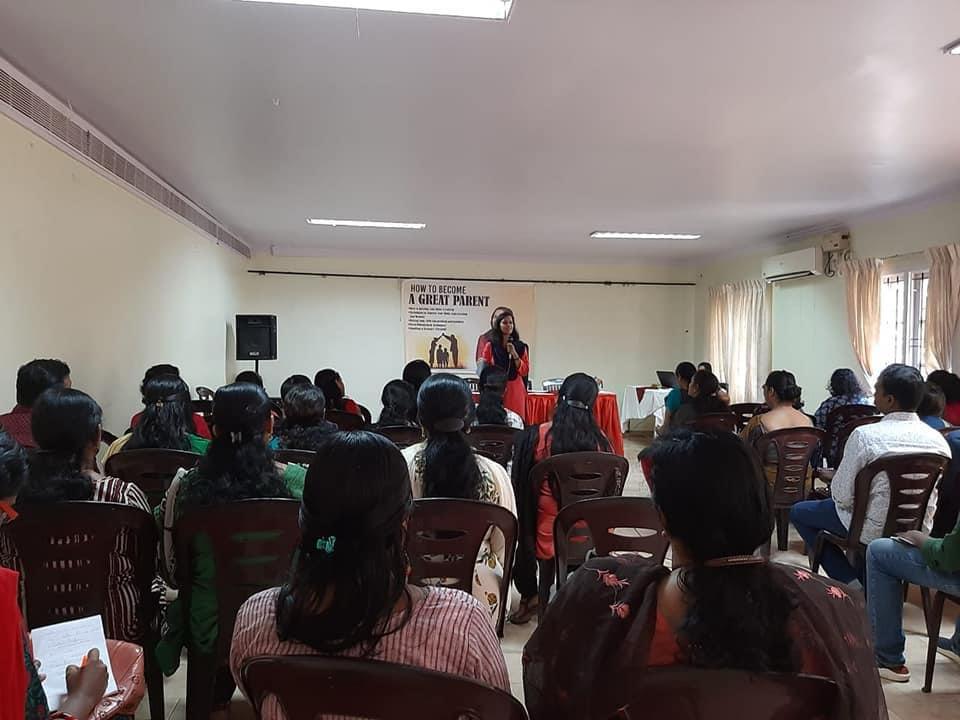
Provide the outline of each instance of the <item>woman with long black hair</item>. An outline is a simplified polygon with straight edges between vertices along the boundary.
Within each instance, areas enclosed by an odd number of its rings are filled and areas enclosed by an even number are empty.
[[[516,505],[509,477],[501,465],[475,453],[465,434],[469,422],[472,400],[469,387],[463,379],[451,374],[433,374],[422,386],[418,398],[419,416],[427,441],[405,448],[402,453],[407,461],[414,497],[436,497],[478,500],[500,505],[516,514]],[[473,594],[489,611],[492,625],[496,626],[501,602],[508,602],[508,598],[500,598],[500,584],[505,556],[505,540],[500,529],[492,529],[481,546],[474,575]]]
[[[406,584],[409,564],[405,550],[406,523],[412,506],[411,487],[404,458],[390,440],[371,432],[337,432],[319,452],[307,473],[300,514],[302,536],[287,584],[253,595],[238,612],[231,646],[230,667],[239,685],[244,661],[254,656],[335,655],[410,665],[465,677],[509,692],[509,683],[503,655],[493,629],[487,623],[485,606],[460,591],[439,587],[418,587]],[[263,720],[280,720],[284,716],[275,698],[269,698],[262,709]]]
[[[477,371],[481,374],[486,367],[496,368],[507,375],[507,384],[503,401],[503,405],[521,417],[526,417],[527,377],[530,371],[529,346],[520,339],[512,310],[504,309],[494,318],[494,327],[486,334],[487,340],[482,349],[480,362]]]
[[[763,474],[752,451],[732,433],[703,434],[683,430],[654,444],[651,450],[654,497],[672,547],[672,571],[638,555],[601,558],[589,561],[566,582],[523,651],[526,704],[532,720],[615,716],[620,708],[630,704],[632,684],[645,670],[667,666],[783,673],[806,673],[828,677],[837,684],[838,698],[829,719],[881,720],[888,717],[872,651],[863,596],[796,567],[767,562],[755,552],[770,539],[773,521]]]
[[[416,402],[416,391],[411,383],[404,380],[396,379],[389,382],[384,386],[381,396],[382,409],[377,424],[378,428],[397,426],[417,427],[414,419],[417,415]]]
[[[144,409],[137,424],[131,432],[119,438],[110,445],[104,458],[104,462],[118,451],[139,449],[161,449],[180,450],[203,454],[211,442],[201,437],[191,430],[193,412],[188,388],[183,380],[173,375],[160,375],[147,380],[142,387]]]
[[[671,427],[679,428],[705,414],[729,411],[728,403],[721,399],[720,394],[721,389],[718,378],[711,372],[706,370],[699,370],[694,375],[689,385],[687,401],[681,404],[671,419]]]
[[[539,604],[537,580],[537,560],[550,560],[554,557],[553,524],[559,510],[558,499],[553,495],[548,482],[544,481],[538,488],[530,485],[530,472],[535,464],[552,456],[568,453],[589,451],[612,452],[612,446],[597,423],[594,410],[599,393],[599,386],[593,377],[585,373],[574,373],[565,379],[559,391],[553,421],[529,427],[515,440],[512,479],[518,508],[519,530],[518,546],[513,580],[521,596],[521,604],[510,620],[515,624],[524,624],[536,615]]]
[[[150,506],[144,494],[136,485],[103,475],[98,471],[96,459],[101,440],[102,409],[90,396],[78,390],[55,386],[44,392],[32,406],[32,432],[38,448],[29,459],[29,475],[18,496],[18,504],[52,503],[66,501],[88,501],[120,503],[149,512]],[[131,558],[134,538],[125,530],[119,535],[110,559],[108,585],[111,589],[106,605],[105,628],[108,638],[139,638],[146,629],[138,626],[137,609],[140,599]],[[17,567],[14,547],[0,534],[0,563],[7,567]]]
[[[213,400],[214,438],[197,467],[177,473],[157,511],[164,537],[164,548],[170,544],[170,532],[175,523],[192,509],[252,498],[301,498],[306,469],[298,465],[283,465],[276,463],[268,446],[273,432],[273,419],[270,400],[263,388],[250,383],[235,383],[218,389]],[[194,537],[194,572],[189,605],[180,597],[167,607],[165,633],[157,647],[157,656],[162,670],[168,676],[174,673],[179,665],[182,648],[189,642],[194,650],[203,653],[213,652],[217,637],[217,601],[214,581],[216,570],[209,540],[203,533]],[[229,674],[218,676],[215,699],[217,706],[225,706],[234,690]],[[171,557],[164,557],[168,576],[175,575]]]
[[[507,385],[507,375],[495,368],[487,367],[480,374],[479,382],[480,388],[480,396],[476,411],[476,423],[483,425],[500,425],[522,430],[525,426],[522,418],[516,413],[504,406],[504,396]]]
[[[314,383],[325,394],[327,410],[334,410],[361,415],[360,407],[351,399],[345,396],[345,387],[341,375],[334,369],[328,368],[318,371],[315,376]]]

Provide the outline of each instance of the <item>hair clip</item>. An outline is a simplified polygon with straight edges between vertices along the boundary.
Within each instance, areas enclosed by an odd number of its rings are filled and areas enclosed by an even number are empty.
[[[238,431],[231,431],[230,436],[231,444],[238,445],[242,443],[242,432]]]
[[[564,399],[565,404],[571,407],[582,410],[588,410],[590,409],[588,405],[582,401],[570,399]]]
[[[332,535],[331,536],[321,537],[315,541],[315,549],[323,552],[328,555],[332,555],[334,551],[336,542],[336,536]]]

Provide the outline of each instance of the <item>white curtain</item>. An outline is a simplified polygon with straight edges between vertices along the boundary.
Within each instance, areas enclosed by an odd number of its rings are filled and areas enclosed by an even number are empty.
[[[848,329],[849,338],[856,357],[870,385],[875,379],[874,355],[880,341],[881,313],[881,260],[874,258],[863,260],[847,260],[840,263],[839,270],[846,280],[846,294]]]
[[[928,249],[930,261],[930,278],[928,283],[924,340],[927,365],[930,370],[939,369],[952,370],[952,352],[954,339],[960,322],[960,245],[951,245]]]
[[[762,402],[762,386],[770,367],[770,291],[763,281],[752,280],[709,288],[708,323],[708,335],[710,359],[719,378],[728,383],[731,402]]]

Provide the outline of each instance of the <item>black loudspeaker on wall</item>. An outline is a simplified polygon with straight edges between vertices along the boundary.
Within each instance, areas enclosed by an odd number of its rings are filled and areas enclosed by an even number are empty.
[[[277,360],[277,318],[273,315],[236,315],[236,360]]]

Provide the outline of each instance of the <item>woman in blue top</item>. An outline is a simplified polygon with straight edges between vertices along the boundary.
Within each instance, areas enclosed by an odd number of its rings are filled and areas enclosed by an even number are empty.
[[[846,368],[834,370],[831,376],[829,387],[830,397],[821,403],[815,414],[815,426],[822,429],[826,429],[827,418],[830,412],[840,407],[848,405],[867,404],[868,400],[864,391],[853,370]]]

